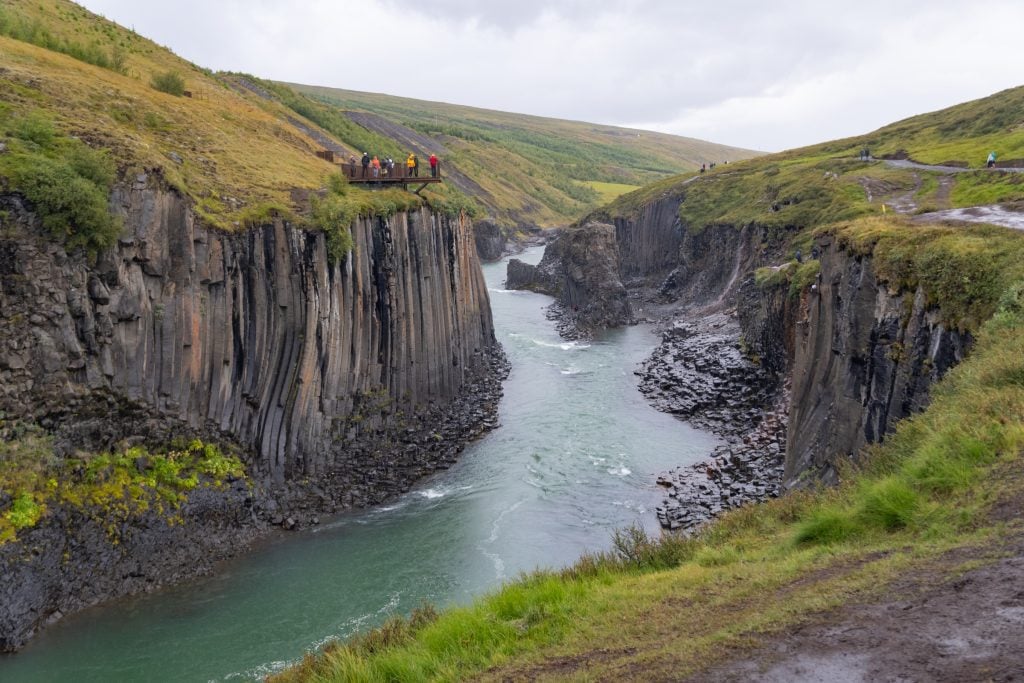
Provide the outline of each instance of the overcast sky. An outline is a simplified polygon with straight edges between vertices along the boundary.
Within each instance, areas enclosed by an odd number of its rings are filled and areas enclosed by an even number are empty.
[[[269,78],[670,132],[748,148],[774,151],[866,132],[890,122],[1024,84],[1024,0],[780,0],[749,2],[722,0],[217,0],[142,1],[138,0],[84,0],[84,5],[169,47],[192,62],[218,70],[244,71]]]

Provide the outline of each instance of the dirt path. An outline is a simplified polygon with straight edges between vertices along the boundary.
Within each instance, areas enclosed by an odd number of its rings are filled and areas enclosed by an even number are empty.
[[[884,160],[885,164],[891,167],[896,168],[927,170],[946,173],[956,173],[980,171],[1005,172],[1019,173],[1024,172],[1024,168],[1016,167],[997,167],[993,169],[987,169],[969,168],[954,166],[932,165],[920,163],[908,160]]]
[[[928,681],[956,683],[968,681],[1024,681],[1024,539],[1017,537],[1009,550],[1011,556],[957,577],[944,577],[927,574],[907,577],[889,589],[890,600],[843,607],[812,623],[768,639],[754,654],[694,676],[693,681],[723,682],[760,681],[771,683],[810,682],[851,683],[882,681]]]
[[[950,209],[922,214],[915,217],[913,221],[925,223],[941,221],[959,221],[999,225],[1019,230],[1024,230],[1024,203],[993,205]]]

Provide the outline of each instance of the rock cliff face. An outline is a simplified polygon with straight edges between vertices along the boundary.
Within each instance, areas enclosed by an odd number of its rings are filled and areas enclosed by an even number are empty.
[[[643,207],[632,217],[615,219],[615,247],[606,245],[600,233],[577,232],[550,245],[538,268],[510,262],[508,287],[534,289],[560,298],[564,311],[572,299],[566,273],[593,292],[599,280],[610,283],[626,282],[632,296],[669,323],[660,346],[641,370],[641,389],[659,408],[711,429],[728,441],[705,464],[664,474],[660,482],[671,490],[659,514],[665,527],[693,528],[718,511],[778,493],[781,484],[792,486],[804,478],[835,481],[837,461],[855,455],[865,444],[880,441],[898,420],[924,408],[931,384],[962,359],[971,339],[941,325],[941,311],[928,307],[923,292],[893,293],[875,277],[870,259],[842,252],[827,240],[817,244],[822,256],[820,281],[800,296],[792,296],[788,282],[758,287],[753,276],[755,268],[786,262],[786,235],[756,226],[711,225],[696,233],[678,222],[678,209],[686,196],[665,196]],[[571,240],[586,240],[602,258],[581,259],[585,247]],[[741,350],[748,360],[734,366],[744,372],[727,371]]]
[[[684,238],[684,231],[679,219],[680,198],[668,197],[646,204],[635,217],[616,217],[614,222],[619,254],[619,272],[624,281],[662,277],[678,265],[678,254]]]
[[[584,333],[598,328],[619,326],[632,322],[633,317],[626,290],[619,277],[619,254],[615,228],[610,224],[588,223],[583,226],[564,230],[546,248],[542,261],[535,267],[513,259],[509,262],[506,286],[511,289],[529,289],[554,296],[561,305],[565,320]]]
[[[193,427],[211,427],[254,450],[257,468],[276,483],[300,477],[318,476],[342,464],[341,444],[355,432],[380,428],[380,424],[353,426],[351,419],[370,395],[391,402],[391,412],[414,411],[453,399],[495,344],[487,292],[477,261],[470,225],[421,211],[385,219],[359,219],[353,226],[355,247],[343,264],[329,265],[323,235],[292,229],[280,221],[235,235],[217,234],[197,224],[186,202],[174,193],[139,185],[116,193],[113,202],[125,217],[126,231],[117,248],[101,255],[93,266],[65,254],[60,247],[21,235],[0,242],[3,294],[1,314],[5,322],[0,348],[0,410],[23,417],[45,418],[94,390],[117,394]]]
[[[784,479],[789,487],[810,476],[834,483],[838,459],[855,456],[864,444],[881,441],[896,421],[925,408],[930,386],[963,359],[972,339],[942,324],[939,310],[927,307],[924,292],[891,292],[875,275],[871,259],[846,253],[829,239],[822,241],[821,275],[816,287],[806,294],[804,317],[796,324],[792,377],[792,394]]]
[[[708,226],[697,234],[686,229],[680,239],[675,256],[675,266],[661,284],[659,293],[662,297],[684,302],[692,306],[719,306],[723,304],[732,304],[742,282],[766,258],[772,258],[770,246],[766,254],[760,253],[758,248],[765,244],[762,230],[755,226],[736,227],[728,225]]]
[[[509,239],[500,226],[490,221],[483,220],[477,222],[474,227],[474,236],[478,257],[484,261],[498,261],[504,256]]]
[[[210,231],[197,221],[188,203],[175,193],[143,180],[115,191],[112,203],[126,225],[119,244],[94,259],[68,254],[41,233],[37,219],[17,197],[0,197],[6,216],[0,248],[0,414],[41,424],[55,435],[58,452],[109,449],[121,440],[159,442],[175,435],[236,443],[247,456],[252,485],[220,492],[197,489],[186,504],[181,525],[149,517],[121,530],[122,542],[114,548],[101,530],[76,521],[76,511],[56,508],[43,524],[0,548],[0,649],[16,649],[41,623],[79,607],[207,570],[215,560],[230,555],[264,526],[315,523],[315,514],[379,502],[408,489],[415,479],[449,465],[467,441],[494,424],[504,360],[495,341],[488,298],[469,223],[422,210],[385,219],[359,219],[352,227],[355,247],[342,263],[329,263],[324,235],[295,229],[280,221],[234,234]]]

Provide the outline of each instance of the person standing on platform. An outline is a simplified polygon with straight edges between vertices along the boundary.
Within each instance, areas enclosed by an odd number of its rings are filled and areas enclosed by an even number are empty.
[[[365,178],[368,176],[368,171],[370,164],[370,157],[368,153],[364,152],[361,160],[362,170],[362,177]]]
[[[436,178],[438,175],[438,159],[435,154],[431,154],[429,158],[429,162],[431,170],[431,177]]]

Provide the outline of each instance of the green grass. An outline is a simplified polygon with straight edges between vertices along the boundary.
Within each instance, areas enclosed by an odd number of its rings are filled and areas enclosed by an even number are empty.
[[[1001,160],[1024,159],[1024,86],[941,111],[914,117],[865,135],[718,166],[715,170],[701,175],[685,174],[669,178],[623,195],[592,214],[596,217],[636,216],[644,206],[661,197],[681,198],[680,219],[689,230],[697,233],[711,226],[762,226],[771,236],[795,244],[808,239],[807,231],[823,225],[889,212],[894,199],[908,194],[917,201],[919,211],[1019,201],[1024,200],[1024,174],[981,170],[989,149],[998,150]],[[979,170],[951,175],[949,198],[938,201],[939,173],[921,170],[891,168],[880,162],[865,163],[856,159],[859,150],[867,146],[877,158],[886,155],[908,156],[923,163],[957,162]],[[872,189],[870,200],[865,187]]]
[[[88,43],[53,35],[39,18],[32,19],[0,7],[0,35],[30,43],[46,49],[62,53],[89,64],[114,71],[123,74],[127,72],[127,55],[123,46],[98,39]]]
[[[640,189],[635,185],[594,181],[584,181],[584,184],[597,192],[599,201],[602,205],[609,203],[622,195]]]
[[[152,451],[142,447],[131,447],[118,452],[94,454],[80,452],[65,458],[58,457],[53,450],[52,437],[39,428],[19,423],[10,424],[0,418],[0,489],[10,501],[6,505],[0,504],[0,544],[16,540],[20,531],[34,527],[54,508],[72,507],[83,511],[106,528],[113,543],[118,541],[121,524],[150,510],[155,511],[173,522],[180,506],[186,499],[188,492],[199,486],[221,487],[228,478],[245,477],[244,467],[236,455],[224,453],[218,446],[196,440],[172,445],[162,451]]]
[[[819,229],[819,234],[834,234],[844,248],[858,254],[870,254],[878,277],[889,284],[891,289],[912,292],[919,286],[923,288],[930,304],[939,308],[946,322],[963,329],[973,329],[991,316],[998,306],[1001,298],[1014,282],[1024,279],[1024,259],[1020,258],[1024,236],[1021,232],[994,226],[953,227],[945,226],[916,226],[894,218],[885,219],[876,217]]]
[[[645,676],[683,677],[750,643],[753,636],[799,622],[809,613],[880,593],[889,582],[911,569],[932,566],[952,548],[993,547],[1008,531],[987,514],[998,500],[1024,501],[1022,477],[1006,476],[1024,463],[1024,280],[1006,283],[993,305],[987,295],[974,301],[978,309],[963,319],[987,320],[974,329],[978,339],[971,356],[935,386],[928,410],[900,423],[886,443],[869,447],[858,463],[843,466],[840,487],[792,494],[781,499],[728,513],[691,539],[670,535],[652,540],[635,528],[618,533],[609,552],[588,555],[563,571],[541,571],[525,576],[468,605],[410,625],[389,624],[388,632],[332,645],[274,680],[349,681],[573,678],[583,673],[571,663],[585,663],[587,681],[642,670]],[[898,239],[922,252],[956,252],[966,244],[938,228],[919,241],[918,228],[893,224],[882,236],[880,221],[869,221],[845,227],[837,234],[854,249],[874,245],[876,259],[885,260]],[[991,258],[1024,260],[1024,238],[1002,240],[982,230]]]

